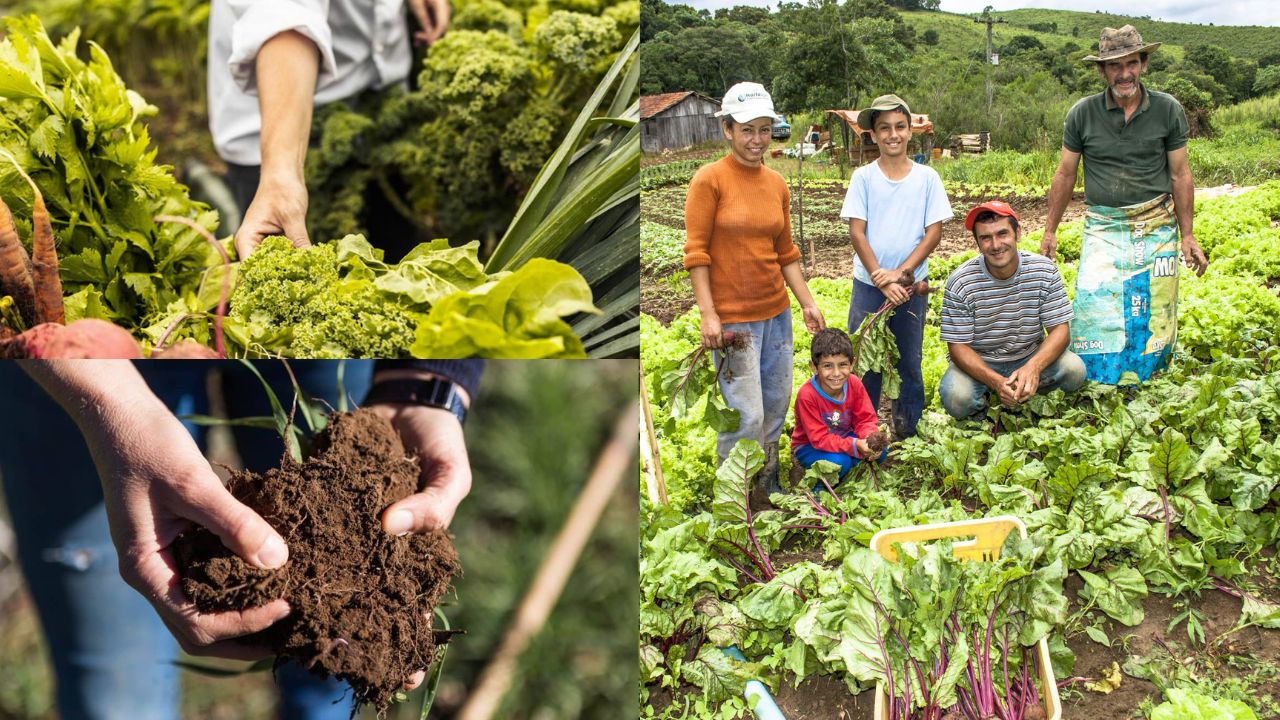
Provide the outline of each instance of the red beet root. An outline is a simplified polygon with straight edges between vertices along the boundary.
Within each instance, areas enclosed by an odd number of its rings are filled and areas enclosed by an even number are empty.
[[[82,319],[67,325],[44,323],[36,326],[19,335],[0,342],[0,359],[141,359],[143,355],[140,347],[127,331],[106,321],[97,319]]]
[[[876,431],[867,436],[866,440],[868,447],[873,454],[877,454],[887,448],[890,443],[889,435],[883,431]]]
[[[724,349],[741,349],[747,347],[750,337],[749,333],[736,332],[731,330],[727,330],[722,333],[724,344]]]

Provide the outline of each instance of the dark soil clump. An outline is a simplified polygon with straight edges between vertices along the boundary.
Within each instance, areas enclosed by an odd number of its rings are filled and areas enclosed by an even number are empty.
[[[408,456],[394,428],[370,410],[335,415],[316,439],[310,456],[301,466],[286,456],[282,467],[263,474],[236,473],[227,485],[234,496],[261,514],[284,538],[291,552],[286,566],[270,572],[253,567],[225,548],[216,535],[198,527],[179,536],[173,547],[183,575],[183,589],[202,612],[240,610],[284,597],[294,610],[288,617],[245,641],[266,646],[316,672],[349,681],[358,702],[371,704],[381,713],[414,672],[427,667],[448,635],[432,631],[433,610],[460,568],[450,537],[443,531],[394,537],[382,530],[379,517],[388,506],[418,490],[418,459]]]

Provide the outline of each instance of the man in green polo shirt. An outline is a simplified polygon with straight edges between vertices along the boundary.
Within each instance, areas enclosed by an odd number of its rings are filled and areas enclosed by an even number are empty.
[[[1193,234],[1194,185],[1187,158],[1188,125],[1183,107],[1171,95],[1147,89],[1139,80],[1147,68],[1148,57],[1161,43],[1144,43],[1136,29],[1129,25],[1102,30],[1098,54],[1083,59],[1094,63],[1107,86],[1101,93],[1081,99],[1070,109],[1065,122],[1061,158],[1049,192],[1048,215],[1040,252],[1049,258],[1056,257],[1056,231],[1072,193],[1080,161],[1083,157],[1087,215],[1077,283],[1070,349],[1084,359],[1090,380],[1115,384],[1131,372],[1143,381],[1166,363],[1176,332],[1177,260],[1179,252],[1189,267],[1202,275],[1208,263]]]

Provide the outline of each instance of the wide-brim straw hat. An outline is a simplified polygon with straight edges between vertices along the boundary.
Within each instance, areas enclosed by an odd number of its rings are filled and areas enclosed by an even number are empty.
[[[1090,55],[1081,59],[1087,62],[1104,62],[1137,53],[1153,51],[1161,46],[1161,42],[1151,43],[1144,43],[1137,29],[1130,25],[1125,25],[1119,29],[1105,28],[1101,31],[1098,55]]]

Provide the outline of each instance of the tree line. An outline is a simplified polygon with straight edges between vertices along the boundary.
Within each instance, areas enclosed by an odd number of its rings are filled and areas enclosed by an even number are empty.
[[[989,130],[998,147],[1021,150],[1058,146],[1065,111],[1081,96],[1099,91],[1104,87],[1093,65],[1080,59],[1097,50],[1097,38],[1054,22],[1023,28],[1003,25],[994,49],[999,55],[999,65],[988,65],[985,45],[970,18],[934,12],[904,16],[902,11],[936,11],[938,0],[812,0],[780,3],[776,11],[742,5],[711,12],[658,0],[641,0],[641,93],[646,94],[693,90],[718,99],[731,84],[748,79],[769,87],[779,111],[790,113],[858,107],[880,93],[897,92],[918,112],[929,113],[943,142],[952,134]],[[1256,59],[1234,57],[1227,48],[1205,44],[1185,48],[1185,52],[1157,51],[1150,56],[1146,85],[1175,95],[1187,109],[1194,135],[1211,135],[1210,110],[1280,90],[1280,50]],[[989,72],[994,90],[992,109],[987,113],[984,83]],[[960,35],[979,39],[973,42],[957,39]],[[1143,36],[1149,43],[1163,38]]]

